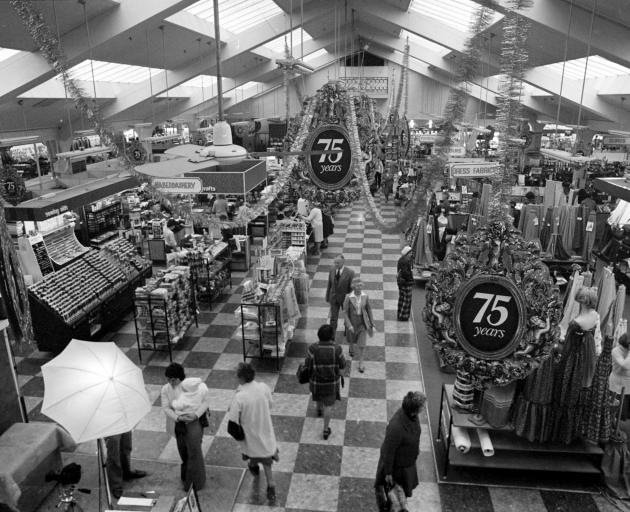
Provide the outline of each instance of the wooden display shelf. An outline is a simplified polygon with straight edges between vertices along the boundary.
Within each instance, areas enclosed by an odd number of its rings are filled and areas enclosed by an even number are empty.
[[[514,434],[512,424],[498,429],[485,422],[472,421],[475,415],[459,410],[454,406],[453,395],[453,385],[443,385],[440,403],[438,432],[435,441],[436,456],[441,466],[441,477],[447,481],[449,468],[454,467],[533,472],[538,476],[547,473],[583,475],[597,480],[601,478],[601,461],[604,452],[598,445],[580,442],[575,442],[569,445],[558,443],[533,443]],[[468,429],[471,445],[468,453],[461,453],[454,445],[452,435],[452,426]],[[488,431],[494,450],[494,456],[484,456],[474,429],[483,429]]]

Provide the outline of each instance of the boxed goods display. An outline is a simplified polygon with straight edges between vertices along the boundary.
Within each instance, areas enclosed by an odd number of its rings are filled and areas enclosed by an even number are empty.
[[[192,290],[190,269],[185,266],[173,266],[161,272],[155,277],[147,280],[145,285],[135,290],[135,318],[139,344],[141,349],[153,349],[160,348],[179,341],[193,321],[195,314],[195,309]]]

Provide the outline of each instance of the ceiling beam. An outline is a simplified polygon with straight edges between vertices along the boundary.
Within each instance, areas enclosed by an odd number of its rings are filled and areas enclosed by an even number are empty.
[[[584,47],[589,40],[591,17],[592,12],[574,5],[570,16],[571,7],[569,3],[556,0],[535,0],[531,8],[518,12],[525,18],[559,33],[566,37],[570,25],[570,46],[579,46]],[[630,28],[601,17],[596,14],[591,41],[591,54],[598,54],[622,65],[630,67],[630,53],[628,49],[628,42],[630,38]],[[507,0],[472,0],[480,4],[488,6],[503,13],[507,12]]]
[[[144,30],[148,27],[156,26],[162,22],[163,18],[193,4],[196,0],[152,0],[148,2],[121,2],[117,8],[108,11],[91,20],[90,25],[91,46],[93,51],[107,45],[111,39]],[[0,82],[0,102],[9,100],[53,77],[55,72],[39,52],[22,52],[0,63],[0,72],[3,78]],[[69,67],[89,58],[90,50],[85,39],[85,27],[82,25],[63,35],[63,48]]]
[[[126,95],[118,98],[104,109],[103,114],[105,118],[117,115],[143,101],[147,98],[147,90],[152,89],[154,96],[163,92],[167,89],[167,77],[169,89],[201,74],[208,74],[214,76],[216,72],[216,64],[209,66],[195,58],[177,70],[168,70],[168,75],[163,71],[156,74],[152,77],[150,85],[148,80],[135,85]],[[221,50],[221,60],[223,64],[233,59],[241,58],[245,54],[289,31],[287,20],[288,16],[284,14],[279,14],[250,28],[246,32],[227,40],[225,45]],[[311,21],[326,14],[327,10],[333,5],[334,0],[321,0],[310,5],[304,12],[304,22]]]

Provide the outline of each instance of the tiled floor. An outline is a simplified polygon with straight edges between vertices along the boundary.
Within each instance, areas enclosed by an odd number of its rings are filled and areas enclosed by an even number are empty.
[[[274,466],[278,491],[277,503],[270,507],[264,492],[264,478],[245,473],[233,512],[375,511],[372,483],[387,420],[400,405],[401,398],[408,390],[423,390],[413,323],[396,321],[397,292],[396,265],[400,247],[399,235],[381,234],[365,216],[363,203],[356,203],[354,207],[339,212],[335,218],[335,233],[321,258],[309,257],[309,272],[312,278],[308,309],[299,323],[280,372],[260,371],[256,378],[267,383],[274,393],[273,421],[280,446],[280,462]],[[331,424],[332,434],[326,442],[321,438],[322,420],[318,418],[306,386],[297,385],[295,371],[305,354],[308,344],[315,341],[315,329],[327,320],[328,307],[323,298],[329,269],[335,255],[343,251],[347,265],[361,275],[375,313],[377,332],[367,343],[365,373],[359,373],[354,363],[349,370],[342,401],[335,406]],[[193,328],[175,348],[174,359],[184,364],[188,375],[203,377],[211,391],[212,417],[203,445],[208,465],[244,468],[237,445],[227,434],[225,416],[236,386],[234,368],[241,359],[241,342],[229,339],[237,323],[232,314],[241,299],[236,290],[212,310],[201,313],[199,328]],[[472,511],[507,512],[585,510],[613,510],[605,500],[587,495],[437,484],[427,420],[424,416],[418,467],[421,482],[409,504],[409,511]],[[159,389],[164,381],[163,368],[168,362],[166,355],[145,353],[142,366],[153,409],[135,431],[134,457],[160,461],[178,461],[174,439],[165,434],[165,422],[159,406]],[[39,367],[51,356],[36,352],[19,360],[18,373],[31,418],[46,419],[39,413],[43,392],[43,383]],[[133,323],[128,321],[112,338],[138,363]],[[383,207],[384,217],[393,219],[394,209],[391,203]],[[244,275],[235,273],[235,284]],[[92,446],[78,448],[90,452]]]

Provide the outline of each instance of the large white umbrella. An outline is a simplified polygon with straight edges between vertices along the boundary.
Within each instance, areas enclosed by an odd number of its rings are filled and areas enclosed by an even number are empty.
[[[141,370],[112,342],[91,342],[73,339],[61,354],[42,366],[42,372],[45,386],[42,412],[65,428],[77,443],[88,441],[122,433],[132,430],[152,408],[145,387]]]

